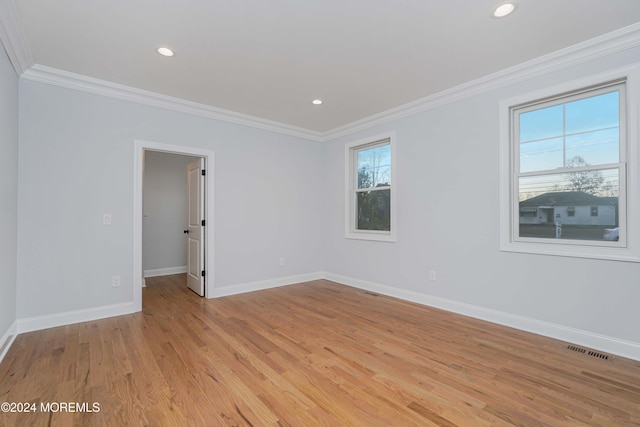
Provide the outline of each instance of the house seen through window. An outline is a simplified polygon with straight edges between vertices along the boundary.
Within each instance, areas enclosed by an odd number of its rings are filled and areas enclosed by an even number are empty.
[[[512,113],[514,145],[514,186],[516,190],[519,215],[514,239],[539,239],[601,241],[606,240],[607,230],[620,227],[621,186],[625,171],[621,151],[624,141],[624,83],[614,83],[576,92],[563,96],[513,108]]]

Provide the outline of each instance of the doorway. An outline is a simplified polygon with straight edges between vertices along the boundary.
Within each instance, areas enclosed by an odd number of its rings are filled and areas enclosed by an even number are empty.
[[[210,150],[205,150],[193,147],[172,145],[147,141],[136,140],[134,146],[134,203],[133,228],[134,234],[133,259],[133,299],[136,310],[140,311],[142,307],[142,288],[144,276],[142,252],[143,244],[143,182],[146,152],[157,152],[202,158],[205,170],[203,177],[204,182],[203,219],[206,225],[203,229],[204,242],[202,248],[204,254],[203,261],[205,274],[204,289],[204,297],[209,298],[213,295],[213,279],[214,275],[213,252],[213,229],[214,184],[213,179],[214,153]]]

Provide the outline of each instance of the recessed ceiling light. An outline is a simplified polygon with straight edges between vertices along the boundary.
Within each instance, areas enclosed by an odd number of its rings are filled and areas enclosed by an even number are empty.
[[[316,105],[320,105],[324,102],[320,99],[314,99],[312,102],[312,104]]]
[[[161,47],[157,49],[157,52],[162,55],[165,56],[169,57],[174,56],[174,52],[169,48],[165,47]]]
[[[504,3],[496,8],[494,11],[493,16],[499,18],[504,17],[512,13],[515,9],[515,4],[513,3]]]

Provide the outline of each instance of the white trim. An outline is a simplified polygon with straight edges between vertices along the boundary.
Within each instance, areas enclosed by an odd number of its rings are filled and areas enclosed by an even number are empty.
[[[353,278],[332,273],[324,272],[324,279],[361,289],[382,294],[451,312],[532,333],[614,354],[635,360],[640,361],[640,343],[620,339],[548,322],[482,307],[438,297],[407,290],[400,289],[386,285]]]
[[[499,147],[500,181],[499,185],[500,239],[500,250],[503,251],[621,261],[630,262],[640,262],[640,225],[632,221],[640,211],[640,195],[638,195],[638,177],[640,166],[640,151],[637,147],[640,135],[638,115],[638,104],[640,100],[640,62],[605,72],[501,100],[499,104]],[[517,221],[517,212],[512,210],[515,193],[512,173],[513,153],[511,129],[511,107],[537,100],[572,92],[619,79],[626,79],[626,100],[627,104],[626,115],[627,131],[626,146],[627,154],[626,158],[627,166],[619,169],[628,173],[628,179],[621,175],[621,185],[626,182],[626,189],[620,193],[626,196],[626,212],[621,212],[621,222],[626,219],[627,230],[626,239],[626,247],[610,245],[605,242],[600,245],[590,244],[554,244],[550,242],[518,241],[514,239],[514,228]]]
[[[143,278],[156,277],[170,275],[185,273],[187,272],[187,266],[181,266],[177,267],[173,267],[154,269],[144,270]]]
[[[316,272],[228,286],[213,289],[213,297],[221,297],[323,279],[329,280],[344,285],[382,294],[497,324],[571,343],[591,348],[608,353],[640,361],[640,343],[625,340],[535,319],[442,298],[364,280],[327,272]],[[120,304],[34,317],[17,320],[4,335],[0,343],[0,347],[9,340],[9,344],[3,348],[5,354],[18,334],[44,329],[133,313],[138,311],[133,303]],[[0,354],[0,363],[5,355]]]
[[[153,92],[69,72],[42,65],[36,64],[22,74],[22,78],[33,81],[85,92],[164,109],[259,129],[302,138],[317,142],[322,141],[321,133],[249,115],[202,104]]]
[[[322,133],[322,141],[328,141],[426,111],[486,92],[564,69],[608,55],[635,47],[640,45],[640,22],[620,29],[514,66],[407,103]]]
[[[17,333],[20,334],[45,329],[101,319],[135,313],[137,310],[135,304],[131,302],[127,302],[112,305],[96,307],[46,315],[30,317],[17,320]]]
[[[17,8],[14,0],[4,0],[0,2],[0,40],[4,47],[8,57],[18,76],[20,76],[34,64],[34,61],[22,30],[22,26]]]
[[[17,321],[14,321],[5,333],[0,340],[0,363],[1,363],[14,341],[17,336]]]
[[[271,279],[227,286],[213,289],[213,297],[215,298],[262,290],[306,282],[323,279],[324,277],[322,272],[314,272],[316,273],[311,273],[282,277]]]
[[[318,142],[328,141],[448,104],[498,88],[557,71],[640,45],[640,22],[517,65],[433,94],[324,132],[318,132],[223,109],[209,106],[80,75],[34,63],[21,31],[14,8],[4,5],[11,12],[0,11],[0,37],[17,72],[25,79],[36,81],[175,111],[299,137]],[[13,4],[14,0],[6,2]]]
[[[150,141],[134,140],[134,162],[133,169],[134,173],[133,228],[133,302],[139,312],[142,307],[143,269],[142,264],[142,224],[143,218],[142,205],[144,158],[144,151],[147,150],[201,157],[205,159],[206,175],[205,214],[206,225],[205,230],[205,262],[207,273],[205,283],[205,297],[210,299],[214,289],[214,217],[214,177],[215,173],[214,158],[214,151],[185,146],[167,144]]]
[[[397,212],[396,207],[397,203],[396,158],[396,151],[397,139],[395,131],[391,131],[350,142],[345,144],[345,185],[344,189],[345,199],[345,238],[349,239],[379,241],[384,242],[395,242],[397,237],[397,231],[396,220]],[[355,230],[355,212],[353,192],[356,184],[354,181],[355,177],[355,162],[354,153],[359,147],[363,147],[369,145],[375,145],[378,141],[389,140],[391,163],[390,222],[390,231],[360,230]]]

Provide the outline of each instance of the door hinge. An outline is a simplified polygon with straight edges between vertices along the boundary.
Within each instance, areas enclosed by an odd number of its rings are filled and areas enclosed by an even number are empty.
[[[206,273],[204,269],[201,274],[202,277],[205,277],[206,275]]]
[[[206,175],[206,171],[204,168],[201,172],[201,175],[204,176]]]
[[[207,222],[203,219],[202,221],[201,219],[201,226],[205,226],[205,222]]]

